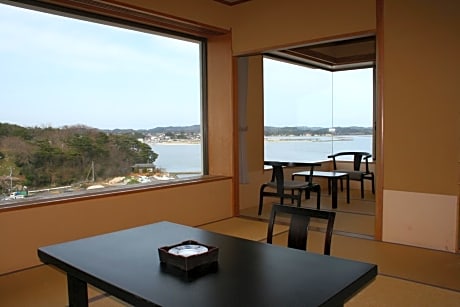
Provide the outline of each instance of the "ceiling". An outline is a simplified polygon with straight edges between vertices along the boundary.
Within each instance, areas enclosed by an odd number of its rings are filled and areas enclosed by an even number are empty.
[[[273,57],[304,65],[314,66],[331,71],[345,70],[375,66],[376,53],[375,42],[375,36],[365,36],[367,37],[354,38],[328,42],[311,44],[303,46],[299,46],[267,52],[266,54]]]
[[[325,69],[331,71],[345,70],[375,66],[376,53],[375,42],[375,36],[364,36],[311,44],[286,48],[267,52],[266,55],[287,61],[303,65],[313,66]],[[213,0],[231,6],[250,1],[251,0]]]

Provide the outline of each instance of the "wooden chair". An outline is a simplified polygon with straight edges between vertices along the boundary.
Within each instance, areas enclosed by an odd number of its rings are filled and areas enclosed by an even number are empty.
[[[349,179],[352,180],[361,182],[361,198],[364,198],[364,180],[370,180],[372,188],[372,193],[375,194],[374,180],[374,173],[370,171],[369,166],[369,159],[373,156],[366,152],[340,152],[327,157],[333,159],[333,169],[339,172],[349,173]],[[353,169],[338,169],[336,159],[342,156],[353,156]],[[361,163],[364,158],[365,164],[365,168],[363,171],[361,168]],[[343,182],[340,178],[342,192],[343,190]]]
[[[320,166],[320,163],[300,163],[272,161],[265,161],[263,165],[272,166],[272,174],[270,182],[263,183],[261,186],[260,191],[258,215],[261,215],[263,206],[263,201],[264,197],[276,197],[280,199],[280,203],[283,204],[285,198],[291,199],[292,203],[295,199],[297,202],[297,206],[300,208],[302,192],[305,191],[305,197],[309,198],[311,192],[317,192],[317,207],[319,210],[320,206],[321,190],[320,185],[312,182],[313,176],[312,176],[315,166]],[[309,180],[306,182],[295,180],[284,180],[284,174],[283,167],[309,167],[311,176],[309,176]],[[266,191],[264,190],[268,187],[269,187],[275,190]],[[286,193],[287,190],[291,193]]]
[[[324,255],[330,255],[332,235],[333,233],[333,227],[335,219],[335,212],[323,211],[312,209],[281,205],[278,204],[273,206],[268,226],[267,237],[267,243],[272,243],[274,225],[277,214],[287,214],[291,215],[288,237],[288,247],[302,250],[306,250],[307,246],[308,232],[308,228],[311,218],[323,219],[327,220],[327,224],[324,245]]]

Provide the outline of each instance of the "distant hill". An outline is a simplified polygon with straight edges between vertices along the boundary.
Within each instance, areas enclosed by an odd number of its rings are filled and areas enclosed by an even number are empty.
[[[117,134],[148,134],[148,133],[152,134],[172,132],[173,133],[200,133],[201,129],[200,125],[193,125],[189,126],[175,126],[161,127],[157,127],[149,129],[140,129],[136,130],[132,129],[122,129],[104,130],[105,132]]]
[[[149,129],[141,129],[137,130],[129,129],[121,129],[105,130],[105,132],[117,134],[128,134],[141,136],[143,134],[174,133],[200,133],[201,131],[200,125],[193,125],[189,126],[179,126],[157,127]],[[306,127],[304,126],[282,127],[264,126],[264,135],[268,136],[279,135],[293,135],[298,136],[307,134],[316,135],[326,135],[331,133],[329,128],[319,127]],[[334,135],[372,135],[373,131],[372,127],[365,127],[351,126],[349,127],[335,127]]]
[[[176,132],[195,133],[200,133],[201,131],[201,126],[199,125],[194,125],[190,126],[176,126],[162,127],[158,127],[148,130],[149,132],[153,133],[157,133]]]
[[[331,134],[329,128],[313,127],[280,127],[264,126],[264,135],[267,136],[286,135],[284,136],[290,135],[299,136],[308,134],[313,135],[324,135]],[[353,126],[349,127],[335,127],[334,135],[372,135],[373,131],[372,127],[358,127]]]

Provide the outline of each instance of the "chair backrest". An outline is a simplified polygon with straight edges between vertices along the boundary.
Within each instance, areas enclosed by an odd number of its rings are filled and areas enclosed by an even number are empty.
[[[340,156],[353,156],[353,170],[356,171],[360,171],[361,169],[361,162],[364,160],[365,161],[366,173],[370,173],[368,159],[372,157],[373,156],[369,153],[365,152],[341,152],[330,155],[327,157],[333,159],[333,166],[334,170],[337,170],[337,167],[336,158]]]
[[[273,205],[267,231],[267,243],[272,243],[273,235],[273,231],[277,214],[279,213],[283,213],[291,215],[288,237],[288,247],[297,249],[306,250],[308,235],[308,228],[311,218],[326,219],[327,223],[324,246],[324,255],[330,255],[331,241],[332,240],[333,228],[335,217],[335,212],[322,211],[313,209],[283,205]]]

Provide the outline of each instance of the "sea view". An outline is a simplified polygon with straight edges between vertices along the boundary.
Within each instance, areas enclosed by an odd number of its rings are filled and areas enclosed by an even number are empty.
[[[332,136],[290,137],[266,137],[264,142],[265,160],[275,160],[305,162],[312,162],[326,159],[332,152],[349,151],[361,151],[372,152],[372,135],[352,135],[350,136],[335,136],[332,140]],[[151,145],[153,151],[159,154],[158,158],[155,162],[155,165],[167,172],[175,173],[188,172],[201,172],[201,144],[180,144],[156,143]]]
[[[183,143],[179,144],[161,143],[154,143],[150,145],[153,151],[159,155],[157,159],[154,163],[157,167],[167,172],[173,173],[188,172],[194,172],[201,173],[202,166],[201,155],[201,144],[193,144]]]

